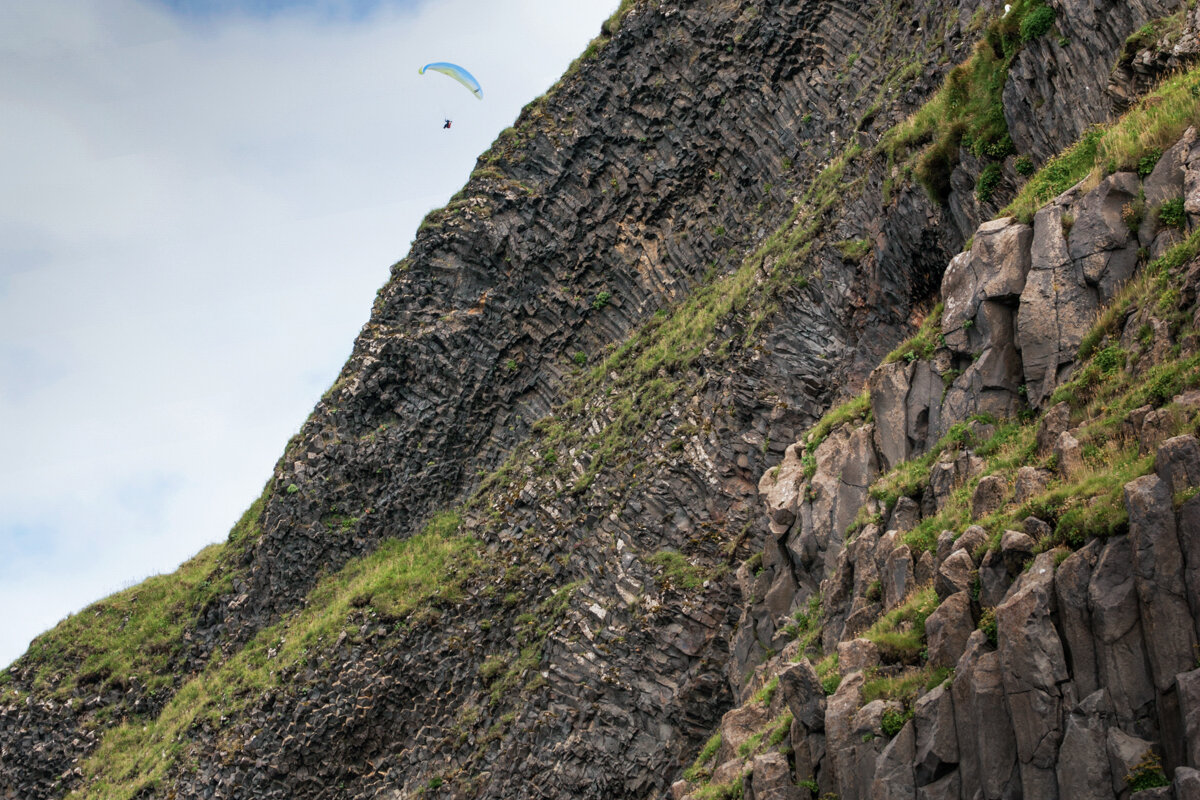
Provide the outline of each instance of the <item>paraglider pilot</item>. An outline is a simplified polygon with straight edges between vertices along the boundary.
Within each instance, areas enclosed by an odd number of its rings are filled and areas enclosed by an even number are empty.
[[[451,129],[451,121],[452,120],[446,119],[444,124],[443,129]]]

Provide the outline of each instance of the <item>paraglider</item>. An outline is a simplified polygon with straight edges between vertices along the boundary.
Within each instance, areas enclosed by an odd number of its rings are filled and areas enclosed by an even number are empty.
[[[466,70],[460,66],[445,62],[434,62],[421,67],[418,74],[423,74],[428,70],[439,72],[452,78],[461,84],[474,94],[481,101],[483,96],[481,87],[477,80]]]
[[[450,119],[446,119],[444,125],[443,124],[443,129],[450,129],[451,127],[451,121]]]

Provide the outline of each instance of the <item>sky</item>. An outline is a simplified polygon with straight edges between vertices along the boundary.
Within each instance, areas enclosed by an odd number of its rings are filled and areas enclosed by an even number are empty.
[[[345,361],[390,266],[405,255],[424,213],[445,203],[466,181],[477,157],[528,102],[551,86],[619,4],[612,0],[0,0],[0,520],[0,668],[19,657],[34,636],[97,599],[174,568],[208,544],[222,540],[271,475],[273,465]],[[431,61],[460,62],[480,80],[483,102],[445,76],[417,69]]]

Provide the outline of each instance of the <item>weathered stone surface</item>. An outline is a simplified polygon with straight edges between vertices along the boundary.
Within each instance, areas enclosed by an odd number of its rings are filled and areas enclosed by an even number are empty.
[[[999,550],[989,550],[982,560],[979,567],[980,595],[980,603],[985,607],[994,607],[999,605],[1007,594],[1012,583],[1012,578],[1004,562],[1003,557]]]
[[[921,516],[920,504],[909,497],[905,496],[898,499],[888,519],[886,529],[902,532],[910,531],[919,523]]]
[[[1018,469],[1015,481],[1015,502],[1022,503],[1042,493],[1045,489],[1050,477],[1048,471],[1029,466],[1024,466]]]
[[[1062,684],[1070,677],[1061,640],[1053,619],[1055,611],[1054,574],[1054,552],[1040,554],[1003,603],[995,610],[999,637],[998,652],[1003,671],[1003,681],[1008,710],[1011,715],[1023,787],[1033,796],[1054,797],[1057,790],[1057,780],[1054,773],[1055,761],[1064,730]]]
[[[1065,731],[1056,766],[1058,792],[1060,797],[1082,800],[1111,800],[1113,784],[1107,749],[1108,720],[1111,715],[1107,693],[1102,689],[1089,695],[1067,715]]]
[[[934,514],[942,509],[954,491],[983,470],[984,460],[969,451],[961,451],[957,453],[943,453],[931,468],[929,486],[926,494],[930,499],[930,509],[926,510],[926,514]]]
[[[1185,755],[1185,763],[1194,767],[1200,766],[1200,669],[1195,669],[1177,676],[1176,686],[1186,742]]]
[[[957,772],[953,772],[934,782],[917,788],[917,800],[956,800],[960,797],[962,782],[960,774]]]
[[[1125,502],[1130,518],[1130,535],[1142,623],[1154,682],[1159,692],[1166,692],[1174,685],[1176,675],[1194,666],[1197,655],[1194,622],[1187,602],[1182,551],[1177,537],[1172,497],[1167,485],[1155,475],[1147,475],[1126,483],[1124,490]]]
[[[877,760],[868,796],[880,800],[915,800],[916,792],[913,767],[915,750],[915,734],[913,724],[907,723],[900,731],[883,749]]]
[[[946,685],[940,685],[922,696],[915,702],[913,723],[916,733],[915,748],[913,760],[916,785],[925,786],[939,780],[956,769],[959,758],[959,736],[955,723],[953,697]]]
[[[882,576],[882,585],[885,611],[895,607],[900,604],[911,591],[915,585],[913,560],[908,546],[901,544],[893,550],[887,562],[887,567]]]
[[[879,654],[878,647],[869,639],[857,638],[839,643],[837,648],[839,669],[843,675],[848,675],[854,672],[860,671],[879,663]]]
[[[1116,718],[1121,724],[1131,725],[1148,717],[1155,700],[1155,691],[1144,643],[1134,574],[1133,549],[1128,537],[1119,537],[1107,543],[1092,573],[1088,594],[1101,685],[1108,689]]]
[[[1038,426],[1037,437],[1037,449],[1038,455],[1043,456],[1049,455],[1057,442],[1060,435],[1068,429],[1070,422],[1070,405],[1065,402],[1061,402],[1045,411]]]
[[[988,537],[987,531],[979,525],[971,525],[953,541],[951,552],[963,550],[974,560],[981,547],[986,544]]]
[[[825,726],[827,751],[831,764],[833,780],[839,787],[854,786],[856,764],[854,756],[854,716],[861,706],[861,689],[865,679],[860,671],[844,677],[836,692],[828,698]],[[840,787],[839,792],[845,793],[845,789]]]
[[[758,704],[748,704],[730,710],[724,714],[720,723],[721,745],[716,758],[719,764],[736,758],[740,747],[752,737],[768,721],[767,710]]]
[[[826,697],[814,667],[806,657],[779,673],[779,690],[794,719],[804,726],[807,731],[819,731],[824,730]]]
[[[1069,481],[1078,476],[1085,466],[1082,453],[1082,445],[1069,431],[1065,431],[1059,435],[1052,451],[1057,463],[1055,469],[1063,479]]]
[[[942,319],[942,331],[948,347],[958,352],[968,354],[981,351],[988,346],[993,332],[981,329],[980,325],[964,325],[969,321],[975,324],[981,304],[987,301],[1013,304],[1020,296],[1030,264],[1029,252],[1033,234],[1033,230],[1009,217],[986,222],[977,229],[971,251],[959,255],[952,259],[943,278],[941,291],[944,308]],[[1011,339],[1011,329],[1006,333]]]
[[[1105,304],[1114,296],[1118,288],[1131,276],[1137,261],[1138,240],[1131,232],[1123,216],[1124,207],[1138,199],[1140,187],[1137,175],[1133,173],[1116,173],[1103,179],[1097,188],[1083,196],[1076,213],[1076,221],[1071,230],[1069,251],[1072,259],[1081,269],[1086,286],[1098,288],[1098,301]]]
[[[1156,454],[1155,469],[1158,476],[1165,484],[1169,493],[1173,494],[1195,486],[1200,485],[1200,442],[1194,436],[1186,435],[1169,439],[1160,446]]]
[[[1023,532],[1007,530],[1002,534],[1000,551],[1004,564],[1010,575],[1014,577],[1022,571],[1029,560],[1033,558],[1036,544],[1033,538]]]
[[[1184,577],[1189,604],[1195,624],[1194,631],[1200,640],[1200,494],[1185,502],[1181,508],[1178,517],[1178,533],[1185,564]]]
[[[956,664],[964,651],[968,640],[975,627],[971,612],[969,593],[960,591],[947,597],[927,619],[925,628],[928,645],[929,662],[935,666],[951,668]]]
[[[801,792],[792,779],[790,767],[786,756],[777,752],[770,752],[754,757],[752,764],[751,774],[744,786],[746,800],[801,800]]]
[[[1190,767],[1176,768],[1173,784],[1176,800],[1200,800],[1200,770]]]
[[[875,442],[882,461],[881,468],[886,470],[916,454],[922,453],[940,428],[940,411],[944,386],[941,379],[926,361],[918,360],[911,363],[901,361],[882,365],[872,372],[868,382],[875,425]]]
[[[1091,614],[1088,597],[1088,589],[1092,574],[1104,545],[1100,540],[1094,540],[1067,558],[1059,565],[1055,578],[1055,587],[1059,624],[1069,658],[1071,674],[1079,696],[1088,697],[1100,688],[1095,641],[1093,637]]]
[[[971,581],[971,574],[974,568],[974,563],[965,550],[956,550],[939,567],[935,581],[935,590],[940,600],[944,600],[954,594],[969,590]]]
[[[1109,727],[1107,734],[1107,750],[1110,766],[1112,792],[1114,796],[1128,797],[1129,793],[1125,778],[1155,750],[1152,742],[1129,734],[1117,727]]]
[[[1003,506],[1007,500],[1008,486],[1004,478],[998,475],[989,475],[981,479],[972,497],[972,519],[979,519],[989,514]]]

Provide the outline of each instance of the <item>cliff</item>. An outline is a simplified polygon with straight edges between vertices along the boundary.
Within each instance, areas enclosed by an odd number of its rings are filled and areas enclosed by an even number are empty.
[[[1196,223],[1200,220],[1200,76],[1190,71],[1200,14],[1164,2],[1082,3],[819,2],[736,4],[625,2],[587,53],[484,154],[464,191],[430,217],[380,293],[343,372],[287,449],[260,498],[228,537],[179,570],[96,604],[41,637],[0,679],[0,798],[695,796],[1114,797],[1151,784],[1185,798],[1196,775],[1197,507]]]

